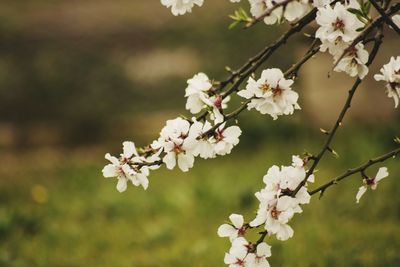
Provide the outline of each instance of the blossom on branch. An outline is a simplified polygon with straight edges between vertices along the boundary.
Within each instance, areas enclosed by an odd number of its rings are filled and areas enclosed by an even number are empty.
[[[251,77],[248,79],[246,89],[238,92],[238,95],[251,100],[251,101],[248,105],[248,110],[254,108],[262,114],[268,114],[272,116],[275,121],[280,115],[288,115],[293,114],[295,109],[301,109],[297,102],[299,97],[297,93],[291,89],[291,87],[294,81],[290,79],[285,79],[284,75],[280,69],[272,68],[263,71],[259,80],[255,80]]]
[[[150,167],[146,165],[140,166],[140,163],[151,163],[156,161],[159,159],[157,154],[153,155],[151,158],[147,159],[138,155],[136,148],[133,142],[123,142],[123,153],[121,154],[119,159],[113,156],[108,153],[104,157],[112,163],[105,166],[102,171],[104,177],[109,178],[117,177],[118,181],[117,186],[117,190],[120,192],[124,192],[126,189],[129,181],[136,186],[141,186],[145,189],[147,189],[149,183],[148,179]],[[153,169],[158,167],[157,166],[153,166]]]
[[[271,256],[271,247],[264,242],[260,242],[259,244],[253,244],[248,241],[243,237],[240,237],[233,240],[232,245],[228,253],[225,254],[224,263],[231,267],[269,267],[270,265],[266,258]]]
[[[250,227],[256,227],[264,224],[265,231],[266,229],[269,235],[275,234],[278,240],[287,240],[293,236],[293,229],[287,224],[294,215],[294,214],[303,212],[300,206],[302,204],[308,204],[310,200],[310,196],[307,191],[306,184],[297,192],[295,196],[291,195],[306,177],[306,172],[303,161],[297,156],[293,156],[293,161],[292,166],[283,166],[280,168],[277,166],[272,166],[264,177],[263,180],[266,185],[265,188],[255,194],[260,203],[258,209],[256,218],[250,222]],[[307,179],[308,182],[314,182],[314,178],[311,174]]]
[[[198,73],[192,78],[187,81],[188,86],[185,90],[185,97],[187,97],[186,108],[188,110],[193,114],[197,114],[205,108],[209,109],[211,112],[211,119],[215,121],[215,123],[219,123],[223,122],[224,118],[222,111],[227,108],[227,104],[230,100],[230,96],[228,96],[223,99],[221,95],[215,94],[212,91],[213,87],[212,83],[206,74],[202,73]]]
[[[242,215],[236,214],[230,214],[229,218],[232,224],[224,224],[219,227],[217,232],[219,237],[228,237],[232,241],[239,237],[244,236],[246,229],[246,227],[244,227],[244,219]]]
[[[362,80],[368,73],[368,67],[365,65],[368,61],[369,56],[368,51],[364,49],[364,45],[362,43],[358,43],[356,46],[352,47],[348,53],[342,58],[334,69],[335,71],[340,72],[346,72],[349,76],[353,77],[358,76]],[[336,58],[341,55],[339,55],[334,58]]]
[[[389,98],[393,98],[395,103],[395,108],[397,108],[399,104],[400,94],[400,56],[395,57],[391,57],[389,63],[385,64],[380,70],[381,74],[375,74],[373,78],[377,81],[385,81],[386,83],[386,91]]]
[[[196,5],[200,7],[204,4],[204,0],[161,0],[161,4],[167,7],[167,8],[171,8],[171,11],[174,16],[182,15],[188,12],[189,13],[191,12],[193,7]]]
[[[162,159],[168,169],[173,169],[177,165],[183,172],[187,172],[191,168],[193,167],[194,161],[194,157],[191,144],[192,143],[189,137],[190,122],[179,117],[175,119],[167,121],[165,127],[161,130],[160,134],[160,138],[154,143],[152,145],[154,149],[161,148],[166,154]]]
[[[364,178],[363,181],[364,185],[359,188],[359,190],[356,195],[356,203],[360,203],[359,202],[361,198],[367,190],[369,188],[373,189],[371,190],[376,190],[377,186],[379,181],[385,178],[389,175],[388,171],[386,167],[381,167],[374,178]]]

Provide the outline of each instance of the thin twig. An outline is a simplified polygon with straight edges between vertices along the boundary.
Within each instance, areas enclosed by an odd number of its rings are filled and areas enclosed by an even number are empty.
[[[375,0],[369,0],[369,1],[380,14],[393,29],[394,30],[399,34],[400,34],[400,29],[386,13],[384,9],[380,6],[379,5]]]
[[[296,33],[301,31],[305,26],[312,22],[315,18],[317,10],[318,9],[314,8],[295,24],[287,31],[277,40],[271,44],[266,47],[254,57],[249,59],[238,71],[233,73],[226,81],[221,82],[220,88],[217,90],[222,90],[226,85],[234,81],[234,83],[222,96],[223,99],[237,90],[241,83],[259,67],[263,63],[282,45],[286,43],[289,38]]]
[[[368,35],[370,33],[381,24],[386,19],[382,16],[378,16],[380,17],[375,18],[364,30],[361,34],[359,34],[347,48],[343,51],[341,55],[336,61],[333,65],[332,69],[336,69],[335,68],[339,63],[346,55],[348,53],[353,50],[353,49],[359,42],[364,40]],[[388,16],[390,16],[394,14],[400,10],[400,3],[397,3],[389,8],[385,14]]]
[[[311,195],[313,195],[319,192],[324,193],[326,189],[333,185],[337,184],[340,181],[354,174],[358,173],[362,173],[366,171],[369,167],[378,163],[383,162],[390,158],[394,157],[399,154],[400,154],[400,147],[396,148],[390,152],[370,160],[364,164],[356,168],[350,169],[346,171],[346,172],[313,190],[308,193]]]
[[[264,19],[266,17],[272,14],[273,11],[280,7],[281,7],[285,6],[291,2],[295,1],[293,0],[285,0],[279,3],[276,3],[270,8],[266,10],[263,14],[258,17],[253,19],[253,20],[246,24],[245,28],[249,28],[253,26],[257,23]]]
[[[306,182],[313,173],[322,158],[327,151],[331,150],[330,146],[333,139],[337,131],[341,125],[344,118],[351,105],[354,95],[358,87],[362,81],[359,77],[357,79],[350,90],[349,90],[347,99],[332,129],[329,133],[328,137],[324,145],[320,151],[317,156],[313,157],[314,160],[312,165],[308,171],[305,178],[298,186],[293,192],[292,195],[296,195],[297,193]],[[366,65],[368,66],[372,63],[376,56],[380,46],[381,46],[383,35],[380,29],[377,34],[374,46],[370,54],[369,60]]]

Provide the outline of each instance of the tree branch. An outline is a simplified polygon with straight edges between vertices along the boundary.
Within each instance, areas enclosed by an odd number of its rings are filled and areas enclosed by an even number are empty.
[[[378,163],[383,162],[390,158],[394,157],[399,154],[400,154],[400,146],[396,149],[392,150],[392,151],[380,156],[370,160],[364,164],[356,168],[350,169],[344,173],[342,175],[338,176],[330,181],[309,192],[310,195],[313,195],[319,192],[321,193],[321,196],[325,191],[325,190],[331,186],[336,184],[340,181],[354,174],[358,173],[362,173],[366,171],[369,167]]]
[[[341,125],[344,118],[351,105],[354,95],[358,87],[362,81],[359,77],[357,79],[348,93],[348,96],[344,105],[332,129],[328,134],[328,138],[325,143],[321,150],[317,156],[313,157],[313,163],[310,169],[309,169],[305,178],[292,193],[292,195],[296,195],[297,193],[306,182],[313,173],[322,158],[327,151],[332,150],[330,146],[333,139],[337,131]],[[381,30],[379,30],[375,39],[375,43],[370,55],[369,60],[366,65],[369,66],[374,60],[381,45],[383,37]]]
[[[266,10],[263,14],[258,17],[253,19],[252,21],[246,24],[246,28],[249,28],[253,26],[257,23],[264,19],[266,17],[272,14],[272,12],[276,9],[280,7],[286,7],[287,4],[294,1],[295,0],[285,0],[279,3],[276,3],[270,8]]]
[[[386,13],[384,9],[380,6],[378,4],[375,0],[369,0],[369,1],[380,14],[386,21],[393,29],[394,30],[399,34],[400,34],[400,29]]]

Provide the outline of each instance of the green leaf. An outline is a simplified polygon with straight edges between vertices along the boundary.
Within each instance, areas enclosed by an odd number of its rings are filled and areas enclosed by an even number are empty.
[[[231,23],[228,28],[230,30],[236,27],[240,22],[241,21],[235,21]]]
[[[347,10],[351,13],[356,15],[359,16],[364,17],[364,13],[360,10],[353,8],[348,8]]]

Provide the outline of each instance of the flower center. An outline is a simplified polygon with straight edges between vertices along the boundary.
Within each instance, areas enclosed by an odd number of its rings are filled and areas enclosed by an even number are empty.
[[[222,107],[222,98],[221,96],[217,96],[214,102],[214,106],[219,109],[223,108]]]
[[[222,141],[224,138],[223,131],[222,131],[218,129],[217,129],[214,134],[214,136],[217,142]]]
[[[271,212],[271,216],[275,219],[277,220],[279,215],[280,215],[281,212],[276,209],[278,208],[274,207]]]
[[[183,153],[184,151],[181,145],[174,144],[173,152],[175,152],[177,154]]]
[[[336,18],[336,21],[332,23],[332,27],[333,27],[335,31],[339,30],[343,32],[345,25],[343,21],[344,20],[339,19],[341,18]]]
[[[273,94],[275,98],[275,96],[279,96],[281,95],[283,91],[279,86],[279,84],[276,88],[272,88]]]
[[[238,229],[238,235],[240,236],[244,236],[246,232],[246,231],[245,227],[242,227]]]
[[[265,93],[267,92],[272,89],[271,88],[269,85],[269,84],[265,83],[266,84],[262,84],[260,87],[260,88],[264,94]]]
[[[367,185],[370,186],[375,185],[375,179],[367,179],[366,182]]]

